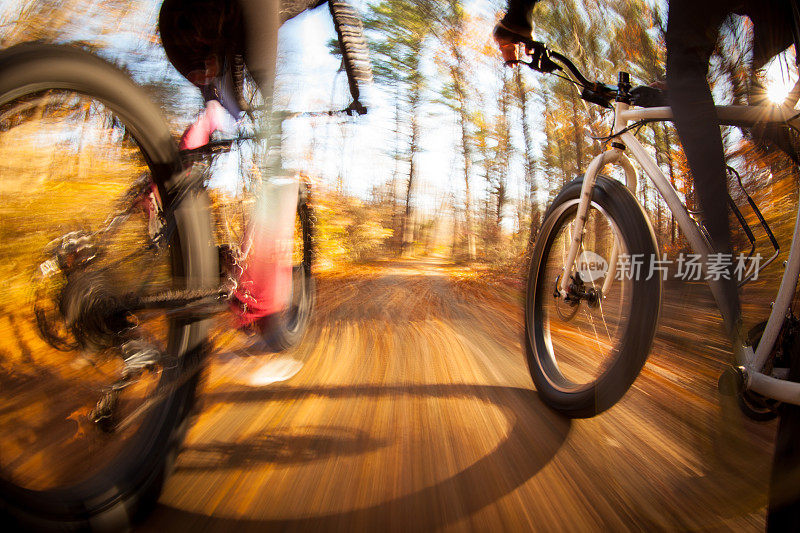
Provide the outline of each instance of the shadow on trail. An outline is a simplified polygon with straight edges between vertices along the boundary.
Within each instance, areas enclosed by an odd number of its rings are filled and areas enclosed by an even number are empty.
[[[302,426],[286,431],[279,431],[266,435],[253,436],[245,441],[237,442],[216,441],[212,443],[187,446],[182,450],[181,463],[176,469],[177,472],[248,468],[262,463],[291,464],[302,463],[333,456],[357,455],[375,450],[383,446],[384,442],[372,438],[365,432],[351,428],[336,426]]]
[[[370,507],[323,515],[269,520],[228,519],[189,512],[160,505],[150,519],[161,529],[171,530],[175,528],[190,530],[194,527],[214,531],[319,530],[343,529],[350,530],[379,529],[390,531],[430,531],[454,524],[502,498],[524,484],[548,464],[563,444],[570,430],[571,422],[552,413],[544,406],[533,390],[499,386],[445,385],[414,385],[307,387],[278,387],[254,390],[240,389],[215,391],[203,397],[205,404],[301,400],[317,397],[338,399],[416,396],[435,398],[464,398],[475,399],[499,407],[509,419],[511,427],[505,439],[487,455],[452,477],[406,495]],[[329,479],[333,491],[340,480]]]

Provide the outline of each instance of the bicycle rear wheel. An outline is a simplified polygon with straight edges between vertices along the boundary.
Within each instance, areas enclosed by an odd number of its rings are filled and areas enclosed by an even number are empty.
[[[579,268],[565,269],[566,257],[573,238],[573,225],[577,213],[583,179],[578,177],[563,189],[545,215],[531,259],[527,289],[525,315],[525,339],[529,368],[540,397],[552,408],[570,417],[591,417],[614,405],[632,384],[647,358],[655,331],[660,304],[660,278],[658,272],[651,276],[650,268],[657,249],[653,232],[646,216],[629,191],[619,182],[600,176],[596,182],[576,263]],[[610,261],[614,263],[614,246],[619,258],[630,259],[630,265],[639,265],[637,273],[633,268],[616,271],[615,279],[606,292],[602,290]],[[564,275],[570,277],[569,299],[558,293]]]
[[[0,53],[0,274],[4,282],[0,290],[0,514],[18,526],[34,529],[125,529],[155,501],[186,427],[187,415],[192,406],[207,326],[204,321],[166,316],[163,311],[127,312],[119,302],[172,289],[216,288],[219,280],[207,203],[202,192],[189,192],[173,207],[173,180],[179,167],[177,148],[157,108],[120,70],[89,54],[70,47],[33,44],[18,46]],[[119,393],[112,424],[104,428],[90,419],[101,398],[126,370],[119,343],[134,336],[160,356]],[[48,244],[68,234],[93,235],[108,225],[108,215],[130,207],[129,211],[104,238],[98,253],[92,256],[68,255],[63,262],[48,261]],[[114,316],[125,323],[111,325],[106,308],[121,305]],[[147,184],[141,197],[131,193],[133,183]],[[40,281],[32,291],[32,279]],[[74,268],[73,258],[83,266]]]

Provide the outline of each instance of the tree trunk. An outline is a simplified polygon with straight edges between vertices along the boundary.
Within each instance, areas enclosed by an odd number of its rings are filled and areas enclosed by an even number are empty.
[[[576,97],[572,94],[571,98],[572,106],[572,121],[575,149],[576,170],[575,175],[580,175],[582,172],[582,157],[583,157],[581,128],[578,116],[578,102]]]
[[[402,220],[398,220],[398,198],[397,189],[399,173],[399,164],[401,156],[400,151],[400,126],[401,122],[400,113],[400,93],[399,84],[395,85],[395,126],[394,165],[391,186],[391,210],[392,228],[396,233],[392,238],[398,254],[402,254],[402,248],[403,230],[401,226]]]
[[[662,123],[665,141],[666,150],[670,181],[674,189],[675,186],[674,164],[672,154],[672,146],[670,134],[668,129],[666,123]],[[671,244],[674,245],[676,238],[676,223],[674,215],[671,212],[670,237]]]
[[[525,256],[530,257],[539,223],[540,213],[537,198],[538,189],[534,170],[535,166],[532,155],[531,144],[531,135],[528,121],[527,102],[527,93],[521,73],[521,68],[518,67],[515,71],[515,78],[518,102],[520,108],[524,147],[524,154],[525,162],[524,166],[525,180],[528,187],[530,221],[528,241],[526,245]]]
[[[405,252],[408,245],[412,242],[411,205],[412,189],[414,184],[415,172],[415,157],[417,149],[418,132],[419,128],[417,115],[414,112],[411,119],[411,136],[409,148],[409,171],[407,181],[407,185],[405,203],[405,208],[402,225],[402,229],[401,254]]]
[[[461,134],[461,145],[464,162],[465,204],[465,226],[464,230],[467,237],[467,251],[469,260],[474,260],[476,253],[476,246],[472,215],[470,183],[471,165],[471,149],[469,141],[469,132],[468,128],[469,120],[466,98],[464,91],[464,75],[462,63],[463,59],[460,50],[454,45],[453,50],[455,65],[451,69],[451,74],[458,103]]]

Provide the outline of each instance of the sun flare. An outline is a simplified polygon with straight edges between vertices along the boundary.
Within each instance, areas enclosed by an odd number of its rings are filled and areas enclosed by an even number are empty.
[[[778,105],[783,104],[793,85],[782,79],[773,79],[768,82],[767,89],[767,98],[773,103]]]
[[[763,81],[766,91],[766,95],[770,102],[777,105],[782,105],[794,87],[797,75],[796,69],[789,66],[794,63],[794,58],[782,53],[777,56],[767,63],[763,72]]]

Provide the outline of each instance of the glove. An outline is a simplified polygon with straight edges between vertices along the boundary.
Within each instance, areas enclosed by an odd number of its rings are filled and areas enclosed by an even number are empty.
[[[522,31],[523,32],[512,30],[501,22],[499,22],[494,29],[493,35],[496,42],[506,63],[512,63],[520,60],[520,49],[519,44],[524,44],[526,53],[531,51],[531,45],[533,41],[531,33]]]

